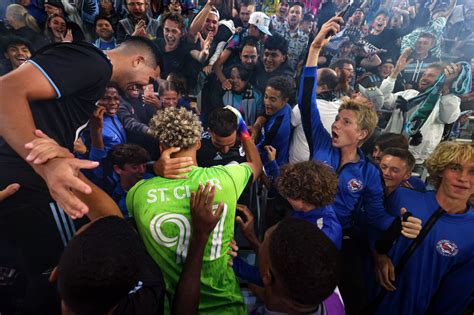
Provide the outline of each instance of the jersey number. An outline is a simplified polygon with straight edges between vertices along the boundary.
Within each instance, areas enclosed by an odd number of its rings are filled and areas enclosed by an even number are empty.
[[[169,212],[165,212],[158,215],[154,216],[150,223],[150,229],[153,239],[159,244],[166,247],[171,248],[176,246],[176,263],[184,263],[187,255],[191,233],[191,225],[187,217],[183,215]],[[228,210],[227,204],[224,203],[223,211],[220,219],[213,231],[209,260],[215,260],[221,256],[222,240],[225,220]],[[178,231],[177,235],[169,237],[164,234],[161,228],[164,223],[171,223],[177,226]],[[217,209],[218,205],[214,205],[213,207],[214,213]]]

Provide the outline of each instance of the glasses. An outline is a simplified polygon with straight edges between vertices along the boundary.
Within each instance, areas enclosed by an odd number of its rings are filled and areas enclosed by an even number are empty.
[[[218,21],[217,20],[213,20],[208,18],[206,19],[206,23],[211,23],[209,24],[217,25],[218,23]]]

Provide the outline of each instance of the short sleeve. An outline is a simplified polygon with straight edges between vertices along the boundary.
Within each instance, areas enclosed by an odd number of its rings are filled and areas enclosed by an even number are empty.
[[[98,99],[103,91],[99,88],[104,87],[110,79],[112,72],[112,67],[110,63],[102,52],[90,44],[82,43],[64,43],[47,47],[28,61],[38,68],[49,81],[55,90],[58,98],[65,97],[75,94],[79,95],[83,98]]]
[[[253,175],[253,171],[251,167],[245,163],[241,163],[243,164],[225,166],[224,168],[228,174],[229,174],[232,179],[234,183],[237,195],[238,197],[242,193],[246,186],[248,182],[250,177]]]

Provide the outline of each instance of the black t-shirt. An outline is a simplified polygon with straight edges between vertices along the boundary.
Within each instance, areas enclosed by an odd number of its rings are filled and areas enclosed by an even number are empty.
[[[65,147],[72,151],[74,141],[82,127],[86,124],[95,108],[95,103],[103,94],[112,74],[112,65],[104,53],[90,44],[83,42],[74,42],[49,45],[37,52],[29,61],[41,70],[51,83],[57,94],[56,99],[29,102],[36,127]],[[43,181],[38,182],[39,178],[33,170],[7,143],[0,139],[0,187],[5,187],[8,183],[19,182],[23,189],[27,187],[46,188]]]
[[[246,162],[245,153],[242,146],[238,140],[236,142],[234,146],[226,153],[222,153],[217,150],[212,143],[209,133],[204,133],[201,140],[201,148],[197,152],[197,162],[200,167],[210,167],[218,165],[226,165],[232,162],[242,163]]]
[[[192,46],[184,40],[181,40],[178,46],[175,50],[168,52],[165,51],[165,46],[166,44],[164,38],[157,38],[156,42],[160,50],[162,57],[162,64],[160,64],[161,76],[162,79],[166,79],[170,73],[178,73],[186,76],[186,71],[189,69],[186,69],[187,61],[191,58],[190,51],[192,50]]]

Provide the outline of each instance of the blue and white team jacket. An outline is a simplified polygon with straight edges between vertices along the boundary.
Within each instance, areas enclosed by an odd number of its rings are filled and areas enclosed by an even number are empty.
[[[423,241],[409,259],[404,269],[395,282],[396,291],[387,293],[379,307],[377,314],[389,315],[394,314],[433,314],[453,315],[461,314],[473,297],[474,287],[474,214],[471,207],[467,206],[466,212],[462,214],[444,214],[436,222]],[[398,188],[387,202],[388,210],[396,214],[402,206],[426,223],[431,215],[438,210],[439,206],[436,200],[436,191],[421,192],[404,188]],[[395,267],[412,241],[401,236],[389,253]]]
[[[264,148],[267,145],[272,145],[277,151],[276,161],[280,167],[288,162],[289,146],[291,135],[291,108],[289,104],[285,104],[280,110],[271,116],[269,118],[262,128],[262,136],[260,141],[257,145],[261,158],[263,164],[265,165],[268,161],[267,154]]]
[[[292,217],[304,220],[316,225],[333,242],[340,251],[342,243],[342,229],[338,219],[332,206],[328,205],[323,207],[312,210],[308,212],[298,211],[293,210],[290,217]]]
[[[299,93],[299,103],[303,126],[310,150],[311,158],[325,163],[337,172],[339,181],[337,194],[333,207],[343,229],[351,228],[356,209],[361,207],[366,211],[369,224],[381,230],[387,230],[394,221],[394,217],[389,215],[384,208],[384,193],[381,175],[377,167],[366,159],[362,151],[358,151],[360,159],[356,162],[348,163],[340,167],[341,154],[340,149],[333,147],[331,135],[325,129],[321,121],[316,99],[316,79],[317,67],[306,67],[303,71]]]

